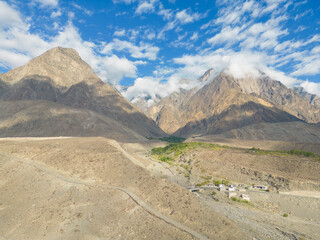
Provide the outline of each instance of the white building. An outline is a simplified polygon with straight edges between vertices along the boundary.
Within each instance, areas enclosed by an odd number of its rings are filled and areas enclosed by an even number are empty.
[[[218,190],[221,191],[226,191],[226,188],[224,184],[220,184]]]

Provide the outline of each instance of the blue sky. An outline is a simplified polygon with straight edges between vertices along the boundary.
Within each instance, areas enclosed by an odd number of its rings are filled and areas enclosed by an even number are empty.
[[[248,75],[259,75],[259,71],[263,71],[271,77],[282,82],[289,87],[302,86],[309,92],[320,95],[320,0],[296,0],[292,1],[282,0],[222,0],[218,1],[208,0],[197,1],[191,0],[170,0],[166,1],[156,0],[97,0],[93,1],[77,0],[72,1],[54,0],[0,0],[0,72],[4,72],[24,64],[34,57],[55,46],[71,47],[76,49],[84,60],[89,63],[101,79],[112,84],[121,90],[120,85],[131,86],[121,92],[129,99],[139,96],[163,97],[180,88],[190,88],[196,84],[195,80],[208,69],[213,68],[216,74],[225,69],[236,77],[243,77]],[[180,81],[185,78],[191,81]]]

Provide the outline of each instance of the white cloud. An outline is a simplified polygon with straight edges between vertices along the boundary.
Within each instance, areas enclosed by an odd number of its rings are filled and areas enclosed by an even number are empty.
[[[51,18],[55,18],[61,16],[62,14],[61,10],[59,8],[57,11],[53,11],[51,14]]]
[[[320,95],[320,83],[310,82],[308,81],[309,80],[302,82],[300,86],[304,88],[307,92],[318,95],[319,97]]]
[[[22,21],[21,17],[19,12],[13,8],[9,6],[6,2],[0,1],[0,26],[1,28],[5,28],[16,27],[22,29],[27,29],[30,27]]]
[[[133,63],[124,57],[122,58],[117,57],[119,56],[113,55],[109,57],[102,58],[100,62],[103,66],[102,70],[103,69],[100,73],[100,75],[105,76],[103,77],[109,80],[107,81],[115,85],[116,84],[124,77],[132,77],[132,78],[136,77],[137,68],[136,67]]]
[[[150,0],[148,1],[144,1],[139,4],[135,12],[136,14],[149,13],[154,12],[155,8],[154,3],[155,5],[156,0]]]
[[[72,5],[72,6],[81,11],[85,14],[89,16],[92,16],[94,12],[83,7],[73,2]]]
[[[136,0],[112,0],[113,3],[116,4],[122,3],[129,4],[136,2]]]
[[[291,75],[294,76],[313,75],[319,74],[320,72],[320,56],[316,57],[318,58],[308,57],[307,57],[300,62],[302,63],[297,64],[295,67],[297,70],[292,73]]]
[[[0,48],[0,65],[4,66],[2,67],[7,67],[9,66],[14,68],[20,66],[24,64],[28,61],[32,59],[31,58],[23,54],[16,52],[15,52]]]
[[[198,33],[196,32],[194,32],[192,36],[191,35],[190,40],[192,40],[193,41],[198,39]]]
[[[168,9],[164,9],[161,3],[160,5],[160,9],[157,14],[161,16],[163,16],[164,20],[168,20],[172,18],[173,16],[172,10]]]
[[[176,28],[176,32],[179,28],[177,27],[179,23],[183,25],[197,21],[202,18],[206,16],[206,12],[205,14],[193,13],[188,13],[186,9],[176,12],[174,20],[171,21],[166,24],[159,32],[157,36],[158,39],[163,39],[165,38],[165,34],[166,32]]]
[[[57,7],[58,5],[58,0],[33,0],[34,4],[35,3],[41,4],[39,5],[44,8],[47,7]]]
[[[153,73],[156,77],[158,79],[164,79],[166,76],[175,72],[175,69],[174,68],[164,67],[157,66],[156,68],[157,69],[153,71]]]
[[[121,29],[123,30],[119,30],[115,31],[113,35],[116,36],[120,37],[125,36],[126,31],[124,30],[126,29]]]
[[[124,91],[122,93],[127,99],[132,100],[147,97],[151,97],[151,99],[147,102],[150,107],[157,99],[165,97],[176,91],[179,91],[180,88],[189,89],[195,86],[194,82],[181,81],[181,78],[176,76],[171,76],[166,82],[162,82],[161,79],[157,79],[152,77],[137,78],[132,86],[129,87]]]
[[[216,74],[222,71],[225,71],[232,75],[236,78],[240,78],[244,77],[248,75],[259,76],[261,71],[265,73],[272,78],[279,81],[288,86],[291,87],[298,83],[299,81],[292,77],[286,76],[283,72],[275,70],[272,67],[274,60],[265,54],[256,52],[235,52],[231,50],[224,50],[220,49],[210,53],[208,53],[205,55],[186,55],[182,57],[173,59],[176,64],[184,65],[178,71],[176,75],[182,78],[196,79],[202,73],[211,68],[213,68]]]
[[[198,13],[193,13],[189,14],[185,8],[184,10],[177,12],[175,18],[176,16],[176,20],[178,20],[181,24],[185,24],[193,22],[199,20],[201,17],[202,16]]]
[[[148,32],[146,36],[148,40],[153,40],[155,37],[155,33],[153,32]]]
[[[219,44],[228,43],[228,45],[230,45],[240,40],[244,39],[244,35],[239,35],[239,33],[241,29],[240,27],[231,28],[229,25],[228,27],[224,28],[221,32],[217,34],[213,37],[209,39],[208,38],[208,43],[215,45]]]
[[[88,41],[84,41],[76,28],[70,20],[67,25],[59,30],[56,36],[52,36],[49,40],[45,40],[39,35],[30,33],[29,28],[30,26],[23,21],[18,11],[14,9],[6,3],[0,1],[0,60],[1,66],[8,68],[14,68],[25,64],[31,59],[56,46],[68,47],[73,48],[78,51],[80,56],[86,61],[101,78],[103,80],[111,83],[116,84],[124,77],[136,77],[137,68],[136,65],[144,64],[143,61],[132,62],[124,57],[119,58],[119,57],[115,55],[105,56],[99,52],[101,46],[97,46],[92,42]],[[142,54],[145,50],[146,57],[152,57],[148,51],[142,48]],[[3,16],[8,18],[2,18]]]
[[[155,60],[160,49],[147,43],[140,42],[140,45],[138,46],[135,45],[130,42],[126,41],[122,41],[118,39],[114,39],[113,41],[108,44],[106,44],[101,52],[105,54],[110,54],[114,51],[128,51],[134,59],[135,58],[146,58],[150,60]]]
[[[68,12],[68,18],[69,20],[73,20],[75,16],[74,12]]]

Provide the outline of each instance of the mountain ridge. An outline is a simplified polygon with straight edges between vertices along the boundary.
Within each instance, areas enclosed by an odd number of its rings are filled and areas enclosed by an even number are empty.
[[[262,73],[260,77],[235,78],[226,72],[222,72],[212,77],[207,77],[206,85],[201,88],[171,94],[149,109],[149,114],[164,131],[175,136],[186,137],[199,136],[213,134],[223,134],[223,132],[229,132],[233,129],[249,129],[245,126],[263,123],[297,122],[316,123],[320,122],[320,109],[313,105],[293,90],[288,88],[278,81],[273,80]],[[282,124],[283,129],[287,124]],[[271,129],[271,124],[267,129]]]
[[[100,80],[87,63],[83,61],[75,50],[56,47],[39,56],[32,60],[24,66],[12,70],[4,74],[0,78],[0,99],[3,105],[5,101],[47,101],[48,108],[52,108],[52,104],[61,104],[67,107],[68,111],[75,109],[78,111],[93,111],[99,115],[105,116],[117,122],[114,130],[111,124],[106,124],[106,129],[113,133],[118,128],[119,134],[123,132],[122,128],[132,130],[127,132],[129,140],[140,135],[137,139],[141,140],[144,137],[161,137],[166,135],[156,124],[133,105],[126,100],[122,95],[111,86]],[[31,135],[35,129],[26,127],[25,135]],[[36,117],[42,118],[45,116],[35,114],[34,122],[42,120]],[[78,124],[78,129],[81,129],[81,123],[76,121],[71,124]],[[46,130],[41,131],[45,136]],[[92,135],[88,133],[82,133],[85,135]],[[109,131],[103,131],[106,135]],[[61,106],[55,106],[57,109]]]

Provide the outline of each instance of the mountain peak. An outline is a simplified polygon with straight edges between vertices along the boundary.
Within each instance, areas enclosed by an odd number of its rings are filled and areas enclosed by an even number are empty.
[[[60,55],[64,55],[69,57],[75,60],[76,61],[83,62],[79,54],[75,49],[71,48],[65,48],[58,46],[51,49],[50,49],[38,57],[50,57]]]
[[[28,62],[27,64],[18,68],[12,70],[2,75],[1,79],[9,84],[14,84],[18,82],[22,79],[28,76],[37,76],[46,77],[52,80],[56,87],[65,89],[71,86],[80,82],[84,81],[89,84],[93,84],[101,81],[88,64],[82,60],[80,56],[77,51],[71,48],[55,47]]]
[[[203,82],[207,81],[212,74],[213,72],[214,74],[214,70],[215,69],[211,68],[207,70],[202,76],[198,78],[198,81]]]

